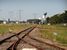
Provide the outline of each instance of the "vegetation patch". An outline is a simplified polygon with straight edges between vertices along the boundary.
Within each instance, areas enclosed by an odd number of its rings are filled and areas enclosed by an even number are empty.
[[[55,41],[63,45],[66,45],[67,47],[67,26],[57,25],[49,25],[51,26],[45,25],[40,25],[41,30],[40,28],[41,36],[41,37],[46,38],[50,40]]]
[[[9,31],[16,32],[17,32],[26,28],[32,26],[31,24],[0,24],[0,34],[8,33]]]

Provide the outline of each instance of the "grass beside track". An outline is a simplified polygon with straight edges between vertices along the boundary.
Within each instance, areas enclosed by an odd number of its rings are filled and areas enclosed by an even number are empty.
[[[0,24],[0,34],[2,35],[9,32],[9,31],[16,32],[17,32],[26,28],[32,26],[31,24]]]
[[[40,29],[41,35],[41,37],[54,41],[58,42],[59,43],[64,46],[67,46],[67,26],[59,25],[40,25],[38,26],[42,29]]]

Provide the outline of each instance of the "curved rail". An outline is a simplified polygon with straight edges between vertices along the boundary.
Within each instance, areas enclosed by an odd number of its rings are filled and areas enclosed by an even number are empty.
[[[35,27],[33,27],[23,36],[21,36],[23,37],[13,43],[9,48],[6,49],[8,50],[16,50],[16,48],[20,41],[32,31]]]
[[[38,43],[42,43],[48,45],[52,47],[57,48],[60,50],[65,50],[65,49],[58,46],[47,43],[40,40],[30,36],[28,37],[34,40],[40,42]]]
[[[7,41],[5,40],[8,40],[13,37],[20,34],[25,31],[31,28],[32,27],[30,27],[26,29],[21,31],[18,33],[6,38],[0,41],[0,45],[5,42]]]
[[[30,45],[38,49],[39,50],[44,50],[44,49],[37,46],[28,42],[22,39],[24,38],[28,35],[28,37],[31,39],[36,41],[37,42],[45,44],[54,48],[58,48],[60,50],[65,50],[65,49],[58,46],[47,43],[35,38],[30,36],[28,34],[36,27],[31,27],[26,29],[22,31],[21,31],[18,33],[9,37],[4,39],[1,41],[0,40],[0,44],[4,43],[5,41],[17,35],[17,36],[24,32],[27,31],[21,38],[20,38],[17,40],[6,49],[7,50],[17,50],[17,47],[21,40],[24,42],[25,42]],[[27,30],[29,30],[28,32]]]

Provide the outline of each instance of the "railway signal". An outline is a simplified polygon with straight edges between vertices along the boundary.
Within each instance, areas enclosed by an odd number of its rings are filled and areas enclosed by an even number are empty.
[[[42,24],[47,23],[46,18],[47,12],[43,14],[42,20]]]

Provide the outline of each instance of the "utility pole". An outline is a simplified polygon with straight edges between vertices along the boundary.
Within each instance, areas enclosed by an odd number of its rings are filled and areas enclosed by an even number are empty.
[[[33,19],[36,19],[36,13],[33,13]],[[36,21],[32,21],[33,25],[35,22]]]
[[[10,20],[13,16],[13,11],[9,11],[9,18]],[[12,18],[12,20],[13,20],[13,19]]]
[[[21,18],[22,10],[19,10],[19,21],[21,21]]]
[[[34,18],[35,20],[37,15],[36,13],[35,13],[33,14]]]
[[[0,9],[0,17],[1,15],[2,9]]]

